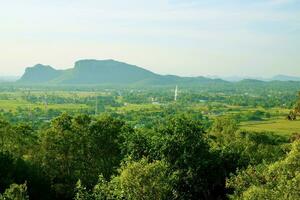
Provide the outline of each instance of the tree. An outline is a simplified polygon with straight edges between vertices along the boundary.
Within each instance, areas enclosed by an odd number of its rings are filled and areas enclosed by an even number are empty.
[[[120,175],[116,177],[111,181],[118,185],[119,190],[123,192],[124,197],[129,200],[141,199],[142,200],[165,200],[174,198],[176,194],[174,194],[173,185],[176,180],[177,182],[176,172],[169,172],[169,168],[167,163],[163,161],[153,161],[152,163],[148,163],[147,159],[143,159],[137,162],[129,162],[122,166],[120,170]]]
[[[123,141],[121,145],[122,153],[123,154],[127,157],[129,157],[133,160],[137,161],[143,158],[143,157],[147,157],[154,160],[156,159],[160,159],[159,153],[155,149],[154,144],[160,141],[161,137],[161,135],[157,134],[155,131],[144,128],[139,128],[141,129],[128,129],[124,132],[123,137]]]
[[[237,121],[233,118],[226,116],[224,116],[216,118],[211,128],[209,136],[211,137],[219,143],[223,143],[222,144],[229,142],[228,140],[232,140],[231,139],[237,131],[238,129],[238,125]]]
[[[85,189],[87,188],[83,186],[80,180],[78,180],[76,184],[76,190],[75,188],[76,193],[74,199],[75,200],[91,200],[93,199],[92,194],[88,193],[87,189]]]
[[[94,157],[94,161],[90,164],[101,172],[101,173],[107,180],[111,176],[113,172],[116,172],[116,170],[119,165],[122,158],[121,155],[121,148],[120,150],[122,132],[124,131],[125,126],[124,122],[115,118],[108,116],[103,116],[96,121],[90,124],[90,140],[91,148],[89,152],[91,157]]]
[[[288,120],[296,120],[297,116],[300,112],[300,91],[298,94],[298,99],[295,106],[293,110],[292,109],[287,117]]]
[[[12,149],[14,145],[13,146],[14,135],[10,123],[2,119],[0,119],[0,151],[3,152],[7,151]]]
[[[172,172],[169,167],[167,163],[163,161],[157,161],[149,162],[145,157],[139,161],[129,161],[125,162],[119,170],[119,175],[114,177],[111,181],[108,182],[100,175],[98,183],[94,188],[92,192],[87,192],[86,188],[82,186],[80,180],[77,184],[77,192],[74,200],[95,200],[118,199],[134,200],[138,199],[143,200],[163,200],[172,199],[176,198],[176,194],[174,189],[174,185],[177,181],[177,176],[176,172]]]
[[[34,147],[37,143],[37,137],[38,136],[34,135],[34,131],[32,127],[30,125],[22,123],[23,124],[18,124],[15,126],[13,128],[14,133],[15,137],[15,150],[17,155],[21,157],[25,155],[29,155],[33,153],[29,151],[33,151]]]
[[[295,111],[298,113],[300,113],[300,91],[298,94],[298,100],[295,107]]]
[[[74,176],[76,167],[75,159],[76,155],[75,151],[79,148],[78,147],[76,141],[76,136],[72,131],[72,117],[66,114],[64,114],[57,118],[52,121],[50,129],[46,130],[42,136],[41,141],[41,147],[40,154],[43,168],[49,177],[53,188],[56,191],[57,197],[63,198],[63,196],[72,196],[72,191],[74,187],[74,182],[77,182],[77,177]]]
[[[154,148],[159,152],[161,159],[166,161],[171,167],[173,171],[178,171],[179,180],[176,186],[176,190],[178,191],[180,198],[187,199],[200,199],[198,198],[206,199],[211,198],[215,195],[220,195],[216,192],[211,192],[215,186],[219,184],[219,171],[215,168],[217,161],[216,155],[210,153],[208,143],[204,129],[203,124],[200,120],[195,120],[188,116],[184,115],[180,115],[169,119],[164,123],[163,123],[155,130],[161,135],[160,139],[155,140]]]
[[[288,114],[287,119],[293,121],[297,119],[297,112],[295,110],[291,110],[293,111],[290,111],[289,116]]]
[[[26,183],[20,185],[14,184],[13,184],[7,189],[5,191],[2,196],[0,193],[0,200],[29,200],[29,196],[27,194],[27,188]]]

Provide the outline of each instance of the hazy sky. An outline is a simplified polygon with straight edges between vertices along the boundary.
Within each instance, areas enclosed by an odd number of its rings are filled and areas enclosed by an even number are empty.
[[[269,76],[277,74],[300,75],[300,0],[154,0],[27,0],[0,0],[0,76],[7,75],[22,75],[25,67],[40,63],[63,69],[72,67],[75,61],[83,58],[106,59],[114,59],[138,65],[158,73],[184,75],[232,75]]]

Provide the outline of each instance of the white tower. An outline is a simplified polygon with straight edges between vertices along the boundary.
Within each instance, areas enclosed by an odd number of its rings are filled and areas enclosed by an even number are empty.
[[[95,108],[95,115],[99,114],[98,113],[98,97],[96,93],[96,97]]]
[[[47,111],[48,104],[47,99],[47,95],[46,93],[44,97],[45,108]]]
[[[174,97],[174,101],[177,101],[178,93],[178,86],[176,85]]]

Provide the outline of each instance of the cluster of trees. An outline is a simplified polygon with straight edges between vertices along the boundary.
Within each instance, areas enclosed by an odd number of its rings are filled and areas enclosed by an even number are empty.
[[[300,176],[299,172],[300,166],[300,143],[298,139],[297,141],[293,142],[291,150],[285,158],[273,163],[269,164],[262,163],[256,166],[250,166],[243,170],[237,172],[237,174],[230,178],[227,182],[227,186],[235,189],[234,194],[230,196],[233,199],[245,199],[249,200],[272,199],[288,199],[292,200],[300,198]]]
[[[3,194],[0,194],[0,200],[29,200],[29,197],[27,193],[27,188],[26,183],[18,185],[19,184],[12,184],[8,189],[7,188]]]
[[[297,101],[295,106],[293,110],[292,109],[287,117],[288,120],[296,120],[297,116],[298,114],[299,116],[300,110],[300,93],[299,91],[298,97],[298,101]]]
[[[271,118],[271,114],[270,112],[266,112],[261,110],[255,110],[253,111],[248,111],[244,113],[239,113],[234,115],[234,118],[238,121],[240,122],[245,121],[260,121]]]
[[[249,90],[245,89],[237,91],[230,91],[224,92],[224,91],[216,93],[215,91],[204,91],[194,90],[183,88],[180,91],[178,101],[181,104],[185,104],[205,102],[217,102],[229,105],[239,106],[258,107],[268,108],[277,107],[281,107],[290,108],[293,106],[295,99],[294,91],[277,91],[275,92],[271,90],[263,91],[256,90],[251,92]],[[152,92],[146,91],[135,90],[131,92],[123,92],[123,97],[125,102],[137,104],[151,103],[153,98],[154,100],[161,103],[166,103],[170,102],[174,100],[174,88],[172,89],[160,91],[153,90]]]
[[[0,120],[0,199],[72,199],[81,200],[116,199],[143,199],[147,200],[162,199],[224,199],[228,197],[234,199],[271,199],[285,197],[282,199],[300,199],[299,188],[299,172],[300,143],[296,136],[291,143],[287,138],[270,133],[260,133],[240,131],[235,120],[227,117],[217,118],[212,125],[201,117],[191,114],[170,115],[148,127],[136,128],[115,117],[104,115],[96,118],[85,114],[73,115],[64,113],[52,120],[50,124],[36,129],[27,124],[12,124],[4,120]]]
[[[0,125],[1,161],[1,169],[0,176],[2,180],[0,182],[0,188],[5,189],[9,184],[27,181],[29,189],[29,196],[36,199],[51,199],[51,194],[58,199],[71,199],[73,196],[73,189],[77,180],[81,180],[86,185],[92,185],[96,183],[99,173],[108,179],[116,169],[120,162],[122,154],[119,147],[119,143],[121,129],[125,128],[123,122],[109,117],[105,117],[92,121],[90,117],[86,115],[80,115],[73,117],[67,114],[63,114],[52,121],[50,126],[36,132],[30,127],[26,125],[21,125],[13,126],[7,122],[1,121]],[[42,191],[48,191],[44,194],[41,194]]]

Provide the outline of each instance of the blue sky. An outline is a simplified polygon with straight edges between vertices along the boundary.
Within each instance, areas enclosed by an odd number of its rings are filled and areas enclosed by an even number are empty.
[[[61,69],[72,67],[76,60],[87,58],[104,59],[114,59],[138,65],[158,73],[194,76],[201,75],[212,75],[229,76],[233,75],[248,76],[271,76],[277,74],[300,75],[300,0],[202,0],[106,0],[16,0],[4,1],[0,0],[0,75],[21,75],[26,67],[39,63],[48,64]]]

